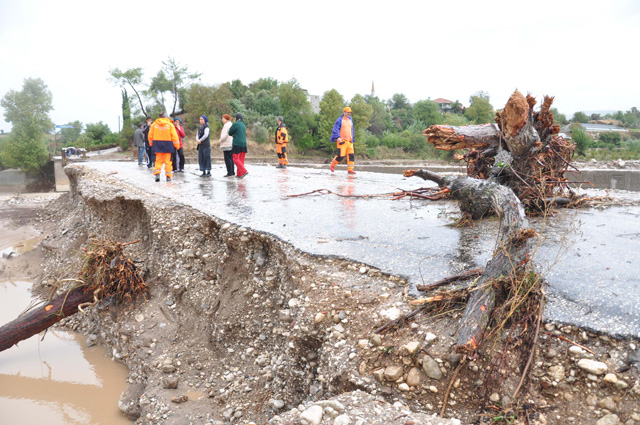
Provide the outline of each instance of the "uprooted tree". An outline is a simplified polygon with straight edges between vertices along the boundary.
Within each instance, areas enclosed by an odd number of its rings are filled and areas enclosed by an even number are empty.
[[[86,307],[110,300],[128,306],[140,296],[144,297],[147,288],[141,272],[132,260],[128,259],[124,252],[124,246],[139,242],[119,243],[106,240],[92,239],[86,248],[83,248],[83,262],[76,278],[61,279],[52,288],[51,295],[44,301],[31,308],[16,319],[0,328],[0,353],[19,342],[47,329],[64,318],[81,311]]]
[[[574,145],[562,137],[550,111],[553,97],[545,97],[541,109],[534,112],[536,101],[532,96],[515,91],[502,111],[496,112],[496,123],[461,127],[438,125],[431,126],[423,132],[436,148],[446,150],[464,149],[467,153],[455,155],[456,159],[465,161],[467,165],[467,176],[442,176],[427,170],[409,170],[404,173],[408,177],[415,176],[438,183],[438,193],[459,201],[461,211],[466,218],[474,220],[496,214],[501,220],[496,250],[485,268],[466,274],[461,277],[478,276],[472,289],[446,291],[439,288],[436,293],[413,302],[421,305],[417,310],[393,323],[380,328],[376,332],[384,332],[423,311],[430,311],[453,301],[467,301],[456,338],[456,349],[469,358],[476,358],[483,349],[492,350],[497,346],[510,347],[488,357],[497,367],[487,368],[489,375],[498,373],[509,362],[522,374],[519,384],[512,386],[512,397],[516,396],[525,381],[535,348],[544,305],[544,296],[541,277],[534,272],[531,262],[531,251],[537,235],[529,226],[525,211],[542,214],[555,205],[576,205],[585,201],[569,188],[566,176],[574,151]],[[505,378],[504,376],[488,376],[485,389]],[[433,289],[456,279],[446,279],[428,289]],[[508,351],[517,353],[506,359]]]

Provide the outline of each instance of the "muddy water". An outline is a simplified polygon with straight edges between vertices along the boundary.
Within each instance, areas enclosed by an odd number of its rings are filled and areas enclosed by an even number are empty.
[[[50,329],[41,342],[42,335],[37,335],[0,354],[0,425],[46,423],[50,425],[123,425],[132,423],[123,416],[117,406],[117,402],[126,385],[127,369],[122,365],[114,362],[105,356],[105,349],[98,346],[86,348],[83,335]],[[0,323],[4,324],[13,320],[28,306],[32,298],[30,293],[31,283],[22,281],[0,282]]]

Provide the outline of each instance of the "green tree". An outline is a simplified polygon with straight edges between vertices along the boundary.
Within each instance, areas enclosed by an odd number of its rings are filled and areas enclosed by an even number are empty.
[[[345,101],[342,95],[335,89],[331,89],[323,94],[323,96],[320,102],[320,115],[318,126],[319,148],[329,152],[333,151],[335,148],[335,143],[330,141],[332,131],[336,119],[342,115],[345,105]]]
[[[255,100],[252,107],[250,108],[262,116],[276,116],[281,114],[280,103],[279,98],[272,96],[270,92],[266,90],[260,90],[255,96]]]
[[[365,101],[364,97],[358,94],[351,99],[350,106],[352,110],[352,118],[354,123],[355,137],[354,150],[357,152],[362,152],[366,145],[366,134],[367,130],[370,126],[370,121],[373,114],[373,107]]]
[[[572,124],[571,127],[571,136],[573,140],[576,145],[576,151],[579,155],[584,156],[587,149],[593,145],[593,140],[579,124]]]
[[[80,121],[76,120],[77,121],[70,122],[65,125],[74,127],[72,128],[60,128],[60,138],[64,147],[71,146],[75,146],[83,130],[83,125]]]
[[[386,130],[395,127],[392,123],[391,116],[388,112],[385,104],[377,96],[365,95],[364,99],[373,109],[370,120],[369,119],[370,124],[367,130],[376,135],[379,136]]]
[[[589,120],[588,116],[583,112],[581,111],[577,111],[579,112],[575,112],[572,119],[570,120],[573,122],[583,123],[587,123]]]
[[[600,114],[598,113],[592,113],[589,118],[591,120],[601,120],[602,118]]]
[[[560,113],[557,108],[551,108],[550,111],[553,115],[554,116],[554,120],[556,124],[565,125],[569,122],[564,114]]]
[[[249,90],[255,94],[263,90],[270,92],[274,92],[278,87],[278,81],[270,77],[262,78],[249,84]]]
[[[411,104],[408,99],[404,94],[396,93],[389,99],[388,104],[391,110],[400,110],[411,109]]]
[[[118,68],[114,68],[109,71],[111,82],[122,88],[128,85],[133,90],[137,97],[139,102],[140,108],[144,116],[149,116],[145,110],[142,98],[136,86],[139,87],[142,85],[142,81],[143,75],[142,68],[134,68],[122,71]]]
[[[233,109],[232,102],[235,100],[228,83],[217,86],[208,86],[195,83],[188,90],[184,107],[187,112],[186,114],[185,125],[192,129],[196,128],[199,124],[198,117],[205,114],[210,120],[210,126],[212,130],[219,130],[221,127],[220,117],[224,114],[228,114],[232,115],[238,111]]]
[[[118,143],[120,147],[124,150],[126,150],[132,145],[134,129],[131,118],[131,114],[128,95],[126,90],[124,87],[122,90],[122,104],[123,126],[121,131],[118,137]]]
[[[162,62],[163,66],[162,70],[170,86],[169,91],[172,93],[173,101],[171,116],[175,116],[178,102],[181,97],[191,84],[199,79],[202,73],[189,72],[188,67],[180,64],[170,57],[167,60]]]
[[[312,112],[311,105],[305,93],[301,88],[297,80],[293,79],[278,86],[278,96],[282,113],[285,115],[292,111],[296,111],[301,114],[311,114]]]
[[[86,124],[85,134],[91,143],[95,145],[102,144],[109,142],[109,136],[112,135],[112,132],[108,126],[108,125],[101,121],[97,123],[90,123]]]
[[[465,117],[471,122],[475,124],[483,124],[492,122],[494,118],[494,111],[490,101],[488,93],[480,91],[470,97],[470,106],[465,111]]]
[[[171,91],[172,85],[168,78],[163,70],[159,70],[156,76],[152,78],[151,83],[147,89],[144,93],[147,96],[153,99],[155,108],[161,111],[166,111],[165,94]]]
[[[603,143],[611,145],[620,146],[622,139],[620,134],[616,132],[604,132],[600,134],[599,135],[599,141]]]
[[[414,120],[419,121],[425,126],[428,127],[432,125],[439,124],[443,124],[443,117],[439,109],[438,104],[433,101],[429,100],[421,100],[423,101],[416,102],[413,107],[413,116]]]
[[[235,99],[240,99],[245,95],[248,90],[248,87],[243,84],[240,79],[236,79],[231,82],[230,87],[229,87]]]
[[[2,99],[0,103],[4,109],[5,120],[13,125],[12,130],[0,153],[0,160],[7,168],[18,168],[28,172],[38,171],[48,161],[48,155],[45,134],[51,130],[53,126],[48,114],[52,109],[52,96],[45,83],[40,79],[26,78],[23,83],[23,87],[21,91],[10,90]]]

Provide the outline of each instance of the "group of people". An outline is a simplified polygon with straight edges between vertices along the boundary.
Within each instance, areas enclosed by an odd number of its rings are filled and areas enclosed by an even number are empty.
[[[170,121],[165,112],[161,112],[158,119],[154,121],[148,116],[145,124],[141,123],[134,133],[134,144],[138,149],[138,165],[142,166],[145,153],[147,158],[147,167],[153,167],[155,182],[159,182],[163,165],[167,181],[171,181],[174,169],[178,172],[184,172],[184,160],[183,141],[185,134],[180,117]],[[232,124],[230,115],[224,114],[221,118],[223,125],[218,143],[223,152],[226,169],[226,177],[245,178],[248,173],[244,165],[247,150],[246,127],[241,113],[237,113]],[[354,170],[354,145],[355,133],[351,107],[345,107],[341,116],[335,121],[330,140],[337,143],[337,151],[331,163],[330,170],[334,172],[336,166],[347,158],[347,174],[356,174]],[[211,177],[211,137],[208,117],[202,114],[199,119],[200,123],[196,133],[199,169],[202,173],[200,177]],[[282,116],[278,116],[275,139],[278,161],[277,168],[286,168],[289,163],[287,155],[287,145],[289,141],[289,135]]]

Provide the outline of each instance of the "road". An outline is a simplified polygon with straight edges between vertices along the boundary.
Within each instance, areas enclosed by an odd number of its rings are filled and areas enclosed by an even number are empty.
[[[347,198],[331,194],[318,194],[290,197],[319,189],[326,189],[342,195],[365,195],[389,193],[401,189],[415,189],[433,184],[417,178],[405,179],[402,175],[359,171],[355,177],[348,176],[342,165],[334,174],[327,168],[306,168],[292,167],[282,170],[266,165],[248,165],[249,174],[245,179],[223,178],[223,166],[215,165],[210,179],[200,178],[196,166],[188,164],[186,173],[175,174],[173,182],[155,182],[149,169],[130,162],[88,162],[83,164],[107,173],[118,171],[112,176],[127,183],[236,224],[272,234],[301,250],[317,255],[342,257],[364,263],[390,273],[406,277],[413,286],[486,264],[494,249],[498,222],[493,219],[479,221],[476,226],[459,229],[452,226],[459,212],[456,202],[400,199],[393,202],[389,197]],[[534,259],[549,282],[548,293],[550,300],[545,311],[545,320],[573,324],[587,329],[624,337],[640,337],[640,281],[635,267],[640,251],[640,207],[636,205],[597,209],[561,210],[551,220],[533,219],[532,224],[544,237]]]

